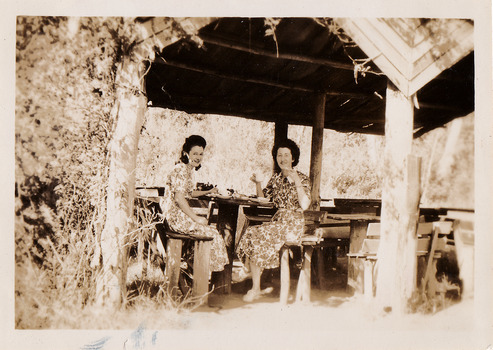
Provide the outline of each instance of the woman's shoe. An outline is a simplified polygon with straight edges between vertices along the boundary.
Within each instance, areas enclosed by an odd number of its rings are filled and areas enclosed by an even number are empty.
[[[246,302],[252,302],[258,299],[263,295],[271,293],[273,291],[273,287],[268,287],[268,288],[261,290],[254,290],[252,289],[247,292],[243,297],[243,301]]]
[[[237,273],[233,272],[232,279],[233,282],[237,283],[245,281],[247,279],[251,279],[252,277],[252,276],[251,272],[246,270],[245,268],[241,268]]]

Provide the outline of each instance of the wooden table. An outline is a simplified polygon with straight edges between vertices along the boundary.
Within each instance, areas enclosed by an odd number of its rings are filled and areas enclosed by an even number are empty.
[[[217,273],[213,274],[213,282],[215,286],[215,291],[219,294],[231,294],[231,288],[233,261],[235,257],[235,248],[237,225],[240,206],[261,207],[273,208],[274,204],[270,202],[260,201],[256,198],[242,197],[233,197],[211,196],[209,197],[199,197],[203,199],[216,202],[218,206],[218,219],[217,228],[223,237],[230,236],[230,240],[226,242],[226,246],[228,254],[229,262],[222,273]]]
[[[363,242],[366,236],[368,225],[371,222],[380,222],[380,217],[375,215],[362,213],[363,214],[347,214],[327,213],[327,219],[350,221],[350,230],[349,253],[359,252],[362,247]],[[362,262],[357,259],[349,259],[348,264],[348,279],[347,286],[352,289],[356,293],[363,293],[363,285],[364,267]]]

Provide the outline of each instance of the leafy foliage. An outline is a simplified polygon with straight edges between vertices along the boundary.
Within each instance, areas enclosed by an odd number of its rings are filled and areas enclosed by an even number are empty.
[[[40,273],[45,277],[43,290],[57,290],[64,293],[63,299],[70,299],[71,294],[82,306],[88,299],[94,278],[88,278],[93,272],[89,264],[95,247],[95,235],[99,232],[104,221],[109,142],[111,138],[115,116],[113,108],[115,104],[115,72],[121,54],[129,44],[125,31],[131,31],[123,20],[107,18],[17,17],[16,90],[15,154],[16,158],[16,259],[18,271],[26,271],[26,261],[33,261],[46,271],[58,271],[55,275]],[[22,292],[27,275],[16,272],[16,288],[27,306],[41,303],[28,300],[30,293]]]

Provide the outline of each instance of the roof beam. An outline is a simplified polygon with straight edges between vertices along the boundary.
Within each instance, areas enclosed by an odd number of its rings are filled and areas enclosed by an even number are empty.
[[[329,96],[340,96],[357,99],[365,99],[372,96],[376,98],[381,98],[372,93],[358,93],[348,92],[326,91],[322,91],[311,89],[298,85],[274,82],[266,79],[253,78],[219,72],[209,68],[199,67],[196,65],[191,65],[169,59],[165,59],[162,57],[158,57],[154,62],[154,63],[178,68],[218,77],[220,78],[245,82],[270,86],[287,90],[312,93],[323,93]]]
[[[326,66],[333,68],[342,69],[352,71],[356,68],[353,64],[342,63],[337,61],[295,54],[283,53],[277,53],[263,48],[247,46],[229,39],[220,39],[203,32],[198,35],[204,42],[223,47],[258,55],[260,55],[278,59],[283,59],[303,62]]]

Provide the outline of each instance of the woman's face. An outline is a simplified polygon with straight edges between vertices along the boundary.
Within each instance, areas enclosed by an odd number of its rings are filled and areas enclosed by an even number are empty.
[[[189,162],[190,165],[194,167],[198,167],[201,163],[203,156],[204,152],[204,148],[200,146],[193,146],[188,154]]]
[[[288,170],[292,169],[293,159],[291,152],[291,149],[282,147],[278,149],[276,159],[278,164],[282,171],[283,170]]]

